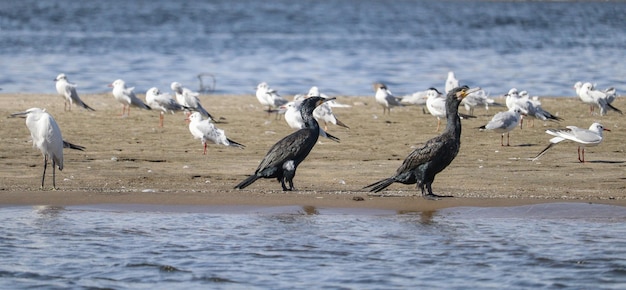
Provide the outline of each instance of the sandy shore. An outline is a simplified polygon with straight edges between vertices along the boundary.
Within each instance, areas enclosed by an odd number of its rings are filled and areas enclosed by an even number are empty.
[[[342,139],[340,144],[322,138],[300,167],[294,182],[299,191],[284,193],[276,180],[260,180],[244,190],[232,190],[235,185],[253,172],[271,145],[292,131],[283,120],[266,114],[253,95],[204,95],[200,100],[211,114],[223,118],[217,126],[225,130],[229,138],[248,146],[243,150],[212,145],[203,156],[201,143],[190,135],[182,113],[165,116],[165,127],[158,128],[158,112],[133,108],[129,117],[120,118],[121,106],[110,94],[83,94],[82,99],[98,111],[90,112],[73,107],[71,112],[64,112],[62,98],[53,94],[1,94],[0,146],[0,205],[154,204],[169,205],[237,205],[270,206],[294,205],[324,207],[356,207],[416,211],[459,206],[506,206],[552,202],[590,202],[626,206],[626,130],[626,117],[612,112],[606,116],[590,115],[588,107],[575,98],[542,98],[543,108],[565,119],[560,123],[538,121],[511,132],[511,147],[500,147],[500,134],[476,130],[502,108],[476,108],[476,119],[463,120],[462,148],[455,161],[437,177],[433,186],[434,193],[456,196],[438,201],[423,200],[414,186],[394,184],[381,194],[371,195],[361,187],[391,175],[414,147],[436,135],[436,119],[418,107],[394,108],[390,116],[382,116],[382,109],[374,103],[373,97],[338,97],[338,101],[353,107],[334,109],[335,113],[350,129],[329,125],[328,132]],[[85,146],[87,151],[65,150],[65,169],[57,174],[58,191],[39,190],[43,159],[38,150],[33,148],[23,119],[7,117],[12,114],[32,107],[46,108],[59,123],[65,140]],[[538,161],[528,161],[546,146],[550,137],[544,130],[572,125],[586,127],[598,120],[609,130],[602,145],[586,149],[587,163],[582,164],[577,161],[576,145],[569,143],[559,144]],[[613,105],[626,110],[626,101],[620,97]],[[46,187],[52,187],[50,170],[46,180]]]

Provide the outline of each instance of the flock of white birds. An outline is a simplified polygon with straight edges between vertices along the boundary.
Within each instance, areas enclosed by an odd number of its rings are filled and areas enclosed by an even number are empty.
[[[131,106],[147,110],[160,110],[159,126],[163,127],[163,114],[179,111],[186,111],[189,123],[189,130],[193,137],[201,140],[206,155],[207,142],[240,148],[245,146],[226,137],[225,132],[212,124],[213,116],[201,105],[198,93],[184,87],[179,82],[172,82],[171,88],[175,95],[175,99],[168,93],[163,93],[156,87],[150,88],[146,93],[145,103],[134,94],[134,87],[127,87],[123,80],[119,79],[110,84],[113,97],[122,104],[122,116],[129,116]],[[493,131],[501,134],[501,145],[504,146],[504,134],[508,135],[506,145],[509,146],[509,132],[518,126],[522,127],[524,118],[554,121],[559,121],[563,119],[544,110],[538,97],[530,97],[527,92],[512,88],[506,95],[506,105],[498,104],[483,89],[469,95],[462,102],[468,114],[461,114],[461,118],[471,118],[475,107],[506,106],[508,110],[496,113],[481,129]],[[41,187],[44,187],[45,173],[48,161],[52,160],[53,172],[53,188],[56,189],[55,168],[63,170],[63,147],[84,151],[84,147],[64,141],[59,127],[54,118],[44,109],[32,108],[22,112],[12,114],[12,116],[26,116],[26,124],[30,132],[33,143],[42,153],[44,158],[44,168]],[[395,97],[384,83],[375,83],[375,101],[383,107],[383,114],[391,114],[391,109],[396,106],[413,105],[425,107],[438,120],[437,131],[440,127],[440,120],[446,116],[445,103],[445,95],[434,88],[400,97]],[[256,89],[256,98],[269,114],[276,113],[277,118],[282,116],[290,127],[297,130],[305,127],[299,108],[304,98],[315,96],[327,98],[317,87],[312,87],[306,95],[297,95],[290,101],[281,96],[265,82],[260,82]],[[549,129],[546,133],[554,136],[547,147],[532,160],[538,159],[557,143],[568,140],[578,143],[578,160],[585,163],[584,150],[585,146],[596,146],[602,142],[603,136],[602,132],[608,130],[598,123],[593,123],[588,130],[569,125],[563,130]],[[613,110],[621,115],[622,111],[612,105],[617,96],[616,89],[597,90],[592,83],[577,82],[574,87],[578,96],[584,104],[588,104],[592,114],[597,106],[602,116]],[[320,136],[339,142],[339,138],[328,133],[328,123],[349,128],[335,116],[331,107],[350,107],[332,100],[324,103],[315,109],[314,117],[324,127],[320,132]],[[57,91],[65,100],[64,109],[70,111],[73,105],[92,111],[96,111],[81,100],[76,90],[76,85],[69,82],[67,76],[62,73],[55,78]],[[460,84],[453,72],[449,72],[445,85],[445,94]]]

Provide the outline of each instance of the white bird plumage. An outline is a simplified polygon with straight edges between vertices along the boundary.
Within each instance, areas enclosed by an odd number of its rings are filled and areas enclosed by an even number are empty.
[[[550,138],[550,144],[537,155],[533,160],[536,160],[546,153],[551,148],[555,145],[565,140],[569,140],[578,143],[578,158],[579,162],[585,162],[584,154],[585,152],[585,147],[590,147],[599,145],[603,139],[603,131],[611,131],[599,123],[594,123],[587,129],[585,129],[574,126],[567,126],[566,129],[550,129],[546,130],[546,133],[556,137]]]
[[[439,132],[441,122],[441,118],[446,118],[447,115],[446,110],[446,97],[434,88],[430,88],[426,93],[427,98],[426,102],[426,106],[430,114],[437,118],[437,126],[435,132]]]
[[[59,126],[53,117],[43,109],[39,108],[31,108],[23,112],[16,113],[11,115],[13,117],[22,116],[26,116],[26,125],[30,133],[33,145],[40,150],[44,157],[44,164],[41,185],[42,190],[44,186],[46,167],[47,169],[48,160],[52,160],[53,174],[53,189],[56,189],[55,169],[63,170],[64,166],[63,148],[69,148],[84,151],[84,147],[80,146],[64,141]]]
[[[374,84],[375,95],[375,99],[377,103],[383,107],[383,116],[386,112],[390,115],[391,108],[397,106],[402,106],[398,99],[392,94],[385,84],[379,83]]]
[[[123,117],[127,107],[128,107],[127,115],[131,114],[130,113],[130,107],[133,106],[143,109],[150,110],[152,109],[142,101],[135,95],[134,91],[134,87],[126,87],[126,83],[121,79],[117,79],[112,83],[108,86],[113,88],[112,93],[115,99],[122,104],[122,115]]]
[[[330,102],[334,101],[334,99],[323,103],[316,108],[313,112],[313,116],[319,123],[324,124],[324,131],[327,131],[327,123],[329,123],[340,126],[346,128],[350,128],[339,120],[333,112],[331,107]],[[314,86],[308,91],[307,97],[319,96],[329,100],[329,97],[320,93],[318,87]]]
[[[56,90],[58,94],[64,97],[64,111],[71,111],[71,107],[74,102],[76,105],[91,111],[95,111],[95,110],[83,102],[80,98],[76,90],[76,84],[70,83],[65,74],[61,73],[54,79],[56,83],[55,84]]]
[[[478,128],[485,130],[490,130],[501,134],[501,146],[505,146],[503,142],[505,132],[507,136],[507,142],[506,146],[510,146],[510,138],[509,133],[521,122],[522,114],[526,114],[526,111],[522,108],[518,107],[514,107],[506,111],[500,112],[493,116],[491,120],[485,125]]]
[[[459,86],[459,82],[455,75],[453,71],[449,71],[448,74],[445,84],[445,92],[446,94],[450,92],[453,89]]]
[[[587,82],[582,84],[582,85],[578,91],[580,98],[590,102],[590,104],[596,105],[600,109],[600,113],[602,116],[607,114],[608,108],[622,114],[622,111],[618,109],[610,104],[616,99],[616,92],[614,88],[610,88],[604,91],[599,91],[594,88],[593,84]]]
[[[203,119],[201,114],[198,112],[193,112],[189,117],[189,130],[192,135],[195,139],[200,139],[204,147],[203,154],[206,154],[207,146],[207,141],[210,141],[216,144],[221,145],[240,148],[243,149],[245,146],[228,138],[225,134],[224,130],[218,128],[212,123],[210,118],[208,119]]]
[[[163,127],[164,114],[169,112],[173,114],[176,111],[181,111],[185,108],[182,106],[173,99],[170,94],[166,93],[162,93],[158,88],[152,86],[146,93],[146,103],[152,108],[160,111],[159,114],[159,127]]]
[[[289,102],[281,107],[284,111],[285,122],[286,121],[290,128],[297,130],[305,128],[305,124],[302,117],[300,110],[303,99],[299,99]],[[320,128],[319,133],[320,136],[324,137],[336,142],[340,142],[340,139],[326,132],[324,129]]]
[[[262,106],[267,106],[267,110],[268,114],[272,113],[278,108],[288,103],[288,100],[279,95],[275,89],[270,88],[269,84],[265,82],[262,82],[257,85],[256,91],[256,95],[257,99]]]
[[[200,113],[203,117],[208,118],[215,119],[202,105],[198,97],[200,94],[182,86],[182,84],[178,82],[172,82],[170,87],[174,92],[176,97],[176,101],[182,106],[189,110],[192,110]],[[190,112],[186,113],[189,117]]]

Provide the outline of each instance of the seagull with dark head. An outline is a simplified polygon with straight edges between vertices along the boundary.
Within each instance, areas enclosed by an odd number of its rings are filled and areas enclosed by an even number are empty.
[[[335,98],[310,97],[302,101],[300,110],[305,127],[285,137],[272,146],[254,173],[236,186],[235,189],[242,189],[248,186],[260,178],[275,178],[280,181],[283,191],[290,191],[294,190],[293,181],[298,166],[308,155],[317,142],[320,132],[320,128],[318,123],[313,116],[313,112],[316,107],[327,101],[333,100]],[[287,182],[289,187],[285,186]]]
[[[460,148],[461,122],[458,112],[458,107],[464,97],[479,89],[471,89],[467,86],[455,87],[447,94],[446,98],[447,122],[446,127],[442,134],[429,140],[421,147],[416,149],[409,154],[393,176],[381,180],[364,187],[371,188],[371,192],[378,192],[383,190],[393,183],[397,182],[405,184],[416,184],[421,190],[423,196],[430,199],[435,199],[443,196],[433,194],[431,186],[434,181],[435,176],[449,165],[454,159],[458,153]]]

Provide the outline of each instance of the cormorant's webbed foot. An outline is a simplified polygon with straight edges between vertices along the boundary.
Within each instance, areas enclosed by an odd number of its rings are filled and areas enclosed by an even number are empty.
[[[424,195],[424,198],[430,200],[439,200],[443,198],[446,198],[455,197],[451,195],[439,195],[431,193]]]

